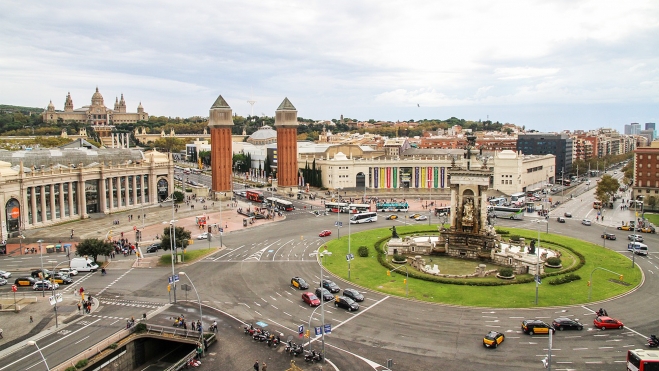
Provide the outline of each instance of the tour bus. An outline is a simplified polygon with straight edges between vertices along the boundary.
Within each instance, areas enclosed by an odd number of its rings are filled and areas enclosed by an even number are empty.
[[[526,203],[525,202],[525,193],[523,192],[518,192],[520,193],[515,193],[511,195],[511,203],[522,204]]]
[[[394,211],[399,212],[403,212],[408,211],[409,207],[408,203],[406,202],[385,202],[383,203],[377,203],[376,206],[376,211],[381,211],[392,212]]]
[[[348,207],[350,213],[352,214],[369,212],[370,210],[370,205],[368,204],[350,204]]]
[[[348,203],[330,202],[325,202],[325,210],[328,212],[332,212],[337,213],[341,212],[342,209],[347,208],[349,204]]]
[[[502,206],[506,203],[507,199],[503,197],[497,197],[499,198],[494,198],[489,200],[490,205],[497,206]]]
[[[658,352],[653,350],[639,349],[633,350],[628,350],[627,355],[627,371],[659,371],[659,356]]]
[[[495,206],[488,207],[488,214],[497,218],[502,218],[518,220],[522,220],[524,215],[525,207],[513,207]]]
[[[264,197],[262,193],[263,192],[257,191],[247,190],[245,196],[248,200],[255,202],[262,203],[264,202]]]
[[[350,223],[353,224],[365,223],[376,222],[377,220],[377,213],[375,212],[364,212],[366,213],[361,213],[355,214],[350,217]]]

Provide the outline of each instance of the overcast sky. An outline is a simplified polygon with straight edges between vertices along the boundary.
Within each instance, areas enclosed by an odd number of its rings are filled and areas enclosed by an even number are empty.
[[[622,131],[625,123],[659,122],[659,0],[560,0],[556,1],[428,0],[381,1],[340,0],[240,1],[20,1],[0,1],[0,103],[45,108],[50,100],[62,111],[67,92],[71,92],[75,108],[88,104],[97,85],[109,108],[122,92],[132,113],[140,101],[149,115],[186,117],[204,115],[220,93],[238,115],[250,115],[248,100],[254,100],[254,114],[272,116],[284,97],[288,97],[303,118],[322,119],[346,117],[364,120],[399,120],[452,117],[508,122],[542,131],[609,127]]]

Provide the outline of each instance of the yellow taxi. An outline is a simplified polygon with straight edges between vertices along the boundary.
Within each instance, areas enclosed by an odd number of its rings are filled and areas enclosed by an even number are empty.
[[[36,280],[34,278],[25,276],[26,277],[20,277],[16,278],[15,283],[15,285],[20,286],[33,286],[36,282]]]
[[[553,335],[555,331],[554,328],[546,323],[540,320],[524,320],[522,323],[521,328],[524,333],[532,335],[537,334],[548,334],[551,330]]]
[[[505,338],[505,335],[499,332],[494,331],[490,331],[483,339],[483,345],[488,348],[497,348],[497,346],[503,342]]]
[[[628,225],[623,225],[616,228],[619,230],[629,231],[633,229]]]
[[[60,273],[55,273],[50,279],[51,282],[61,284],[69,284],[73,283],[73,281],[68,275]]]

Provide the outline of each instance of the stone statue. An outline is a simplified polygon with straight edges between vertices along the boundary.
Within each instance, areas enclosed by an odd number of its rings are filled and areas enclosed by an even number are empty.
[[[535,254],[535,240],[531,240],[530,246],[528,250],[528,254]]]
[[[463,223],[469,223],[473,222],[474,216],[474,207],[473,200],[471,199],[467,199],[469,200],[466,200],[463,206],[463,215],[462,219]]]
[[[393,227],[389,229],[392,231],[392,238],[399,238],[399,235],[397,233],[396,228],[395,226],[391,226]]]

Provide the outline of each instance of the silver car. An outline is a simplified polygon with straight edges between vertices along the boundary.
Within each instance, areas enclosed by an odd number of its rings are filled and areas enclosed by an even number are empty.
[[[7,279],[10,277],[11,277],[11,273],[6,271],[0,270],[0,277]]]
[[[643,236],[636,234],[630,234],[632,235],[628,235],[628,240],[629,240],[637,242],[643,242],[644,240]]]
[[[583,219],[581,222],[581,224],[588,226],[591,226],[592,224],[591,220],[587,219]]]

